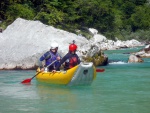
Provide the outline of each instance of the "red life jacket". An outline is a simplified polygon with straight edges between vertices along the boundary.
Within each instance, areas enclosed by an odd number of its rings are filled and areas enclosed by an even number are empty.
[[[71,68],[77,65],[78,64],[78,60],[76,56],[72,56],[69,60],[69,68]]]

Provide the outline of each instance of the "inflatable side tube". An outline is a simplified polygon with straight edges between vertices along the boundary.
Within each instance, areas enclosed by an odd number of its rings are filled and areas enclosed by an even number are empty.
[[[94,70],[93,63],[91,62],[87,63],[83,63],[81,62],[78,67],[73,77],[68,85],[68,86],[81,85],[90,85],[92,82],[94,78]]]

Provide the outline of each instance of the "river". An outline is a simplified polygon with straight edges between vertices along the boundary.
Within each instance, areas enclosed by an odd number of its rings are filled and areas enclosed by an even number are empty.
[[[34,78],[30,85],[24,85],[20,83],[23,79],[30,78],[35,75],[35,70],[25,71],[20,71],[16,70],[10,71],[0,71],[0,113],[150,113],[150,72],[149,74],[150,68],[150,59],[146,58],[144,59],[144,63],[127,63],[128,58],[130,54],[123,54],[130,52],[137,51],[141,48],[134,48],[130,49],[114,50],[105,51],[105,53],[109,58],[112,62],[107,66],[101,67],[96,68],[105,68],[105,72],[97,73],[97,77],[90,86],[73,86],[71,87],[45,84],[37,82]]]

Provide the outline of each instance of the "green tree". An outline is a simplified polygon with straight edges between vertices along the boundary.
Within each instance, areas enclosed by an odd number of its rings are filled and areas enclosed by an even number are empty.
[[[54,7],[48,4],[45,4],[45,5],[41,10],[39,13],[38,12],[35,18],[37,20],[39,20],[46,24],[51,25],[55,25],[62,22],[64,15],[64,13],[60,11],[59,11]]]
[[[144,30],[145,29],[146,30],[150,28],[150,4],[149,6],[141,7],[143,6],[136,7],[135,12],[135,13],[131,15],[131,22],[133,23],[131,23],[133,31],[134,30],[135,31],[139,29],[143,29]]]
[[[92,27],[97,29],[102,33],[104,33],[108,31],[112,31],[114,27],[113,28],[114,20],[114,14],[112,10],[112,4],[111,0],[104,1],[102,0],[96,1],[98,0],[86,0],[86,2],[84,1],[78,1],[79,5],[80,3],[80,8],[78,12],[79,16],[80,16],[80,20],[79,20],[81,25],[83,26]]]
[[[7,15],[7,20],[15,19],[19,17],[21,18],[32,19],[33,19],[34,15],[34,10],[33,10],[26,5],[18,4],[14,3],[16,4],[13,4],[8,7],[6,15]]]
[[[95,28],[101,33],[113,39],[114,39],[115,36],[124,38],[128,39],[128,36],[122,36],[126,34],[129,35],[133,32],[137,32],[141,30],[148,30],[150,27],[150,6],[149,1],[145,0],[90,0],[1,0],[0,3],[0,20],[3,20],[3,24],[7,25],[12,23],[16,18],[20,17],[25,19],[38,20],[39,20],[45,24],[52,25],[55,27],[58,27],[68,31],[74,32],[76,30],[74,29],[88,28],[90,27]]]

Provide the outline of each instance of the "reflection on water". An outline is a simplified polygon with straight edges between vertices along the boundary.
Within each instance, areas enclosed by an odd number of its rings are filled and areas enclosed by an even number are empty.
[[[75,111],[79,111],[77,110],[83,107],[83,112],[85,106],[82,106],[82,104],[88,105],[89,106],[90,104],[85,102],[88,102],[89,96],[87,96],[92,94],[88,92],[92,90],[92,87],[90,86],[74,86],[68,87],[70,86],[55,85],[51,85],[37,82],[36,85],[36,91],[43,105],[49,105],[54,108],[56,109],[57,108],[59,112],[66,113],[66,110],[68,110],[68,112]],[[87,91],[87,95],[86,93]]]
[[[66,86],[60,86],[50,85],[42,83],[39,83],[35,86],[37,86],[36,89],[36,91],[38,95],[43,102],[46,102],[46,100],[50,101],[52,103],[62,104],[67,104],[68,109],[69,108],[71,109],[75,109],[75,106],[79,103],[77,103],[77,99],[78,99],[76,94],[74,94],[70,88]],[[72,103],[70,104],[69,104],[66,103]],[[47,103],[49,103],[48,101]],[[72,108],[73,106],[74,108]]]

